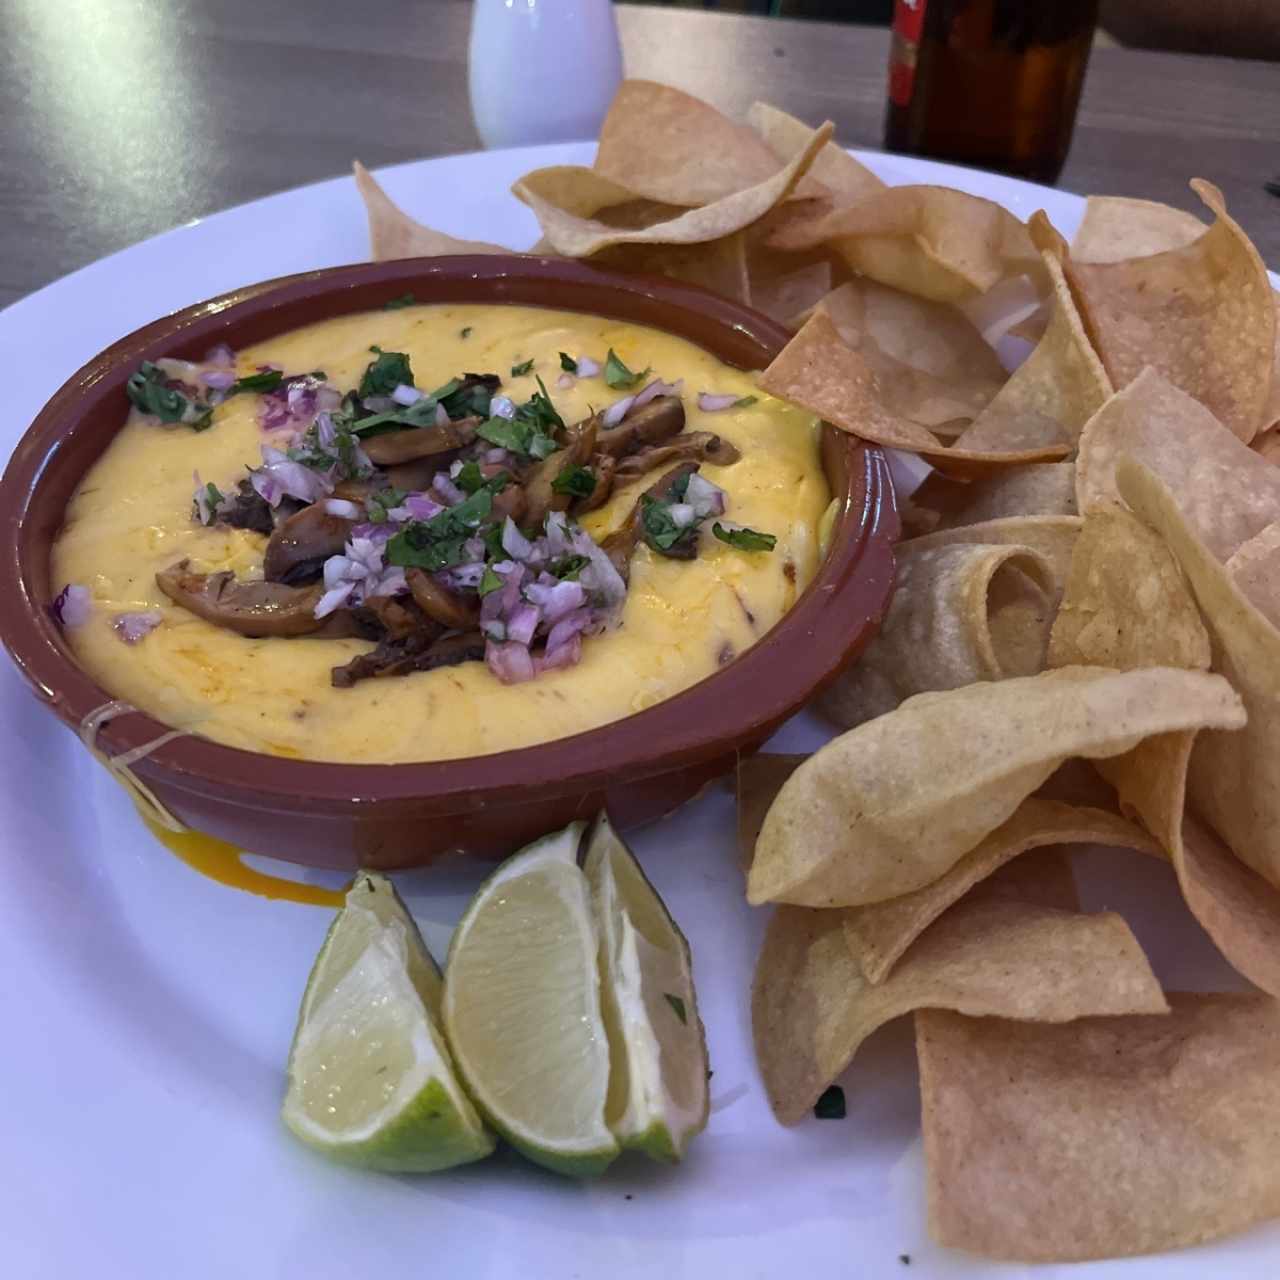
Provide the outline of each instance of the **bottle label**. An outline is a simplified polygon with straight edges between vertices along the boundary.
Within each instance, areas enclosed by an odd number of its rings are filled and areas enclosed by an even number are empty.
[[[923,29],[927,0],[895,0],[889,79],[889,95],[892,102],[899,107],[906,107],[911,101],[916,73],[919,45]]]

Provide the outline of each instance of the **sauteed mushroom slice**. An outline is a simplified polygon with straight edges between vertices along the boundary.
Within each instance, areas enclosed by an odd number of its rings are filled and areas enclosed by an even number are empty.
[[[263,581],[241,582],[229,571],[207,574],[192,572],[186,559],[155,575],[157,584],[171,600],[208,621],[248,637],[290,637],[312,634],[321,630],[325,620],[316,618],[313,612],[323,593],[323,585],[300,587]]]
[[[405,577],[415,602],[428,617],[441,624],[447,629],[464,631],[475,627],[480,619],[478,606],[466,598],[451,591],[430,574],[416,567],[406,569]]]
[[[626,521],[619,529],[605,538],[601,545],[624,581],[628,581],[631,558],[643,539],[643,515],[645,500],[664,501],[670,497],[673,486],[681,479],[699,471],[698,463],[686,462],[670,470],[644,492],[637,501]],[[696,541],[690,540],[688,544],[680,544],[663,553],[673,558],[694,559],[697,553]]]
[[[659,396],[639,409],[632,412],[615,428],[600,430],[597,446],[599,451],[619,458],[646,446],[663,443],[683,431],[686,420],[683,402],[676,396]]]
[[[404,675],[482,659],[485,651],[485,640],[478,631],[448,635],[435,640],[415,635],[399,641],[388,640],[381,643],[371,652],[360,655],[344,665],[333,668],[331,675],[333,686],[341,688],[350,687],[362,679]]]
[[[689,461],[707,462],[719,465],[730,465],[740,460],[741,452],[722,437],[710,432],[693,432],[680,435],[667,444],[648,446],[619,460],[617,464],[617,483],[624,483],[676,462]]]
[[[567,511],[573,495],[557,493],[553,487],[556,480],[566,468],[586,465],[595,451],[598,432],[597,422],[594,417],[568,429],[568,442],[565,448],[549,455],[534,468],[524,483],[527,507],[523,522],[529,527],[540,529],[549,511]]]
[[[331,514],[321,502],[303,508],[281,523],[271,535],[264,557],[264,576],[268,582],[299,585],[314,581],[320,576],[325,561],[331,556],[341,554],[356,523],[353,519]]]
[[[476,430],[482,420],[478,417],[469,417],[450,422],[387,432],[360,441],[365,453],[376,466],[391,467],[455,451],[472,443],[476,437]]]

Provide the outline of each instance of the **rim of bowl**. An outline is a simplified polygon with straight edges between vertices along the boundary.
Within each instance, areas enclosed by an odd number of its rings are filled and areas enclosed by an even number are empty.
[[[421,303],[514,304],[585,313],[655,328],[688,339],[725,362],[747,369],[761,369],[791,337],[780,325],[740,304],[668,277],[617,275],[576,261],[512,255],[464,255],[327,268],[249,285],[175,312],[131,333],[90,360],[57,391],[20,440],[0,481],[0,514],[8,533],[0,565],[0,638],[34,691],[74,730],[92,710],[114,699],[76,661],[47,610],[53,595],[48,554],[72,491],[115,434],[107,433],[95,455],[82,467],[58,462],[87,418],[124,409],[123,383],[141,361],[167,355],[197,358],[220,340],[238,348],[334,316],[375,309],[411,290]],[[724,753],[765,725],[776,724],[802,706],[871,635],[874,621],[848,635],[848,626],[882,615],[892,583],[892,556],[880,565],[867,551],[892,544],[899,530],[892,486],[883,452],[827,427],[827,445],[840,454],[848,479],[831,547],[810,584],[776,625],[743,655],[682,692],[625,718],[538,745],[443,761],[371,764],[277,757],[186,734],[155,750],[133,766],[142,778],[162,775],[171,786],[265,810],[308,804],[322,811],[454,799],[458,810],[514,801],[537,789],[547,795],[664,773]],[[174,727],[138,710],[108,722],[97,741],[109,756],[143,746]]]

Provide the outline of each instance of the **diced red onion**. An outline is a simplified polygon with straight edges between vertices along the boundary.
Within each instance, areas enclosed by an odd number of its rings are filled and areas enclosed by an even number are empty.
[[[198,471],[193,471],[192,476],[194,487],[193,499],[199,522],[205,526],[212,525],[216,516],[216,510],[210,499],[207,486],[202,482]]]
[[[600,373],[601,367],[599,363],[587,356],[581,356],[576,359],[578,377],[585,378],[595,377]]]
[[[454,566],[441,575],[445,580],[448,586],[454,590],[475,590],[479,586],[484,574],[485,565],[478,561]]]
[[[733,407],[742,397],[735,394],[719,394],[707,392],[700,392],[697,401],[699,409],[705,412],[720,412]]]
[[[75,584],[66,584],[50,606],[50,613],[56,623],[65,628],[76,628],[87,622],[92,611],[92,598],[88,588]]]
[[[640,408],[659,396],[680,396],[683,389],[683,378],[669,384],[658,378],[652,381],[635,396],[632,411]]]
[[[337,430],[330,413],[320,413],[315,419],[317,443],[326,451],[331,451],[335,448],[337,440]]]
[[[546,640],[546,648],[548,655],[561,647],[574,637],[582,633],[589,626],[591,619],[590,609],[580,608],[565,615],[551,628]]]
[[[115,633],[124,643],[132,645],[137,643],[163,622],[163,615],[157,611],[136,611],[118,614],[113,619],[111,624]]]
[[[602,426],[607,429],[615,427],[620,424],[637,400],[635,394],[617,401],[605,410],[601,418]]]
[[[254,489],[270,506],[274,507],[278,505],[282,495],[280,486],[270,474],[260,469],[255,469],[250,471],[250,483]]]
[[[316,389],[316,401],[317,409],[323,413],[332,413],[340,407],[342,402],[342,397],[336,388],[326,385],[322,385]]]
[[[527,646],[531,643],[541,620],[541,613],[534,605],[523,603],[512,610],[506,621],[508,639]]]
[[[359,504],[345,499],[329,498],[324,501],[325,510],[331,515],[352,520],[359,520],[363,514],[363,509]]]
[[[544,623],[550,627],[559,622],[564,616],[586,604],[586,593],[580,583],[572,581],[553,581],[549,584],[534,583],[525,588],[525,597],[542,611]]]
[[[577,664],[581,657],[581,636],[576,633],[554,648],[549,644],[545,652],[534,659],[535,675],[551,670],[567,668]]]
[[[487,549],[485,542],[476,536],[466,540],[463,545],[463,551],[467,562],[478,562],[484,560]]]
[[[574,375],[566,371],[561,373],[557,379],[556,386],[562,390],[571,388],[575,384],[576,380]]]
[[[500,619],[496,618],[488,620],[481,619],[480,630],[486,639],[499,643],[506,642],[506,624]]]
[[[404,505],[408,510],[412,519],[419,520],[428,520],[441,513],[443,506],[425,493],[410,493],[405,498]]]
[[[233,351],[226,343],[219,343],[206,353],[204,360],[207,364],[225,368],[233,368],[235,363],[235,356]]]
[[[483,458],[484,462],[488,464],[509,464],[511,456],[508,450],[501,448],[493,448],[485,451]]]
[[[387,395],[372,395],[361,400],[362,406],[372,414],[388,412],[393,408],[395,402]]]
[[[405,593],[409,590],[404,568],[397,566],[391,566],[383,571],[375,585],[366,589],[365,593],[366,597],[375,596],[390,596]]]
[[[234,369],[218,369],[206,369],[198,375],[201,382],[208,387],[218,390],[226,390],[232,386],[236,380]]]
[[[722,515],[726,510],[725,492],[699,474],[695,473],[690,475],[685,494],[685,502],[689,504],[698,518],[703,519],[713,515]]]
[[[514,642],[496,643],[491,640],[486,645],[486,663],[495,677],[505,684],[515,684],[533,679],[536,674],[532,657],[527,646]]]
[[[694,523],[697,518],[693,505],[686,503],[673,503],[668,505],[667,511],[673,523],[679,528],[686,528]]]
[[[504,524],[502,536],[502,547],[513,560],[527,560],[533,552],[533,545],[519,530],[512,519],[508,516]]]
[[[398,384],[391,393],[391,398],[396,404],[407,407],[412,405],[422,398],[423,393],[415,387],[407,384]]]
[[[432,486],[436,493],[440,495],[449,506],[455,506],[465,501],[466,496],[460,488],[443,472],[439,472],[433,477]]]
[[[309,503],[317,501],[332,493],[333,485],[325,476],[289,458],[279,450],[264,444],[261,448],[264,463],[262,471],[270,475],[283,493]],[[273,501],[264,492],[263,496],[269,502]]]
[[[351,581],[341,583],[324,593],[316,605],[314,611],[314,616],[318,619],[324,618],[345,604],[356,588],[356,583]]]
[[[514,418],[516,410],[514,402],[508,397],[504,395],[493,396],[490,402],[490,416],[509,420]]]
[[[434,414],[434,421],[436,426],[441,427],[447,426],[450,421],[449,415],[444,405],[440,403],[437,403]]]
[[[607,554],[585,531],[578,530],[571,540],[573,553],[585,556],[589,562],[579,573],[578,580],[588,591],[593,593],[602,607],[609,610],[621,605],[627,595],[627,586]]]
[[[324,585],[327,590],[332,590],[344,581],[352,580],[349,575],[351,564],[350,560],[344,555],[339,554],[328,557],[325,562],[322,569]]]

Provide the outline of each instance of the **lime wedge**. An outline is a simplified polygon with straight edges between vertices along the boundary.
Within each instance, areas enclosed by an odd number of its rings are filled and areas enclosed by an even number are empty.
[[[703,1027],[697,1011],[688,943],[628,848],[602,813],[588,839],[585,864],[601,938],[602,1004],[611,1048],[612,1072],[606,1110],[607,1123],[623,1147],[638,1148],[656,1160],[679,1161],[692,1138],[706,1126],[708,1115],[708,1061]]]
[[[484,1116],[507,1140],[530,1159],[560,1173],[584,1178],[602,1172],[619,1152],[618,1144],[604,1118],[610,1071],[609,1042],[601,1015],[596,932],[587,882],[576,861],[584,823],[576,824],[534,843],[504,862],[481,886],[454,934],[446,970],[443,1018],[459,1071]]]
[[[442,990],[439,974],[416,926],[388,880],[372,873],[357,876],[315,962],[303,997],[288,1066],[288,1085],[283,1108],[284,1123],[302,1141],[345,1163],[398,1172],[429,1172],[480,1158],[490,1153],[495,1143],[457,1081],[444,1039],[435,1024]]]

